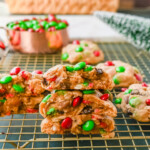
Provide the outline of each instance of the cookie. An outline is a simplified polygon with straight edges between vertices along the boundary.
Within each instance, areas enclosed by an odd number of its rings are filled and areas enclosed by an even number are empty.
[[[129,88],[117,95],[117,100],[116,98],[115,102],[118,108],[121,108],[123,112],[129,114],[131,118],[132,118],[138,121],[143,122],[150,122],[150,85],[146,84],[147,83],[143,83],[141,84],[132,84]]]
[[[41,132],[48,134],[66,134],[71,133],[76,135],[79,134],[101,134],[102,137],[107,138],[111,138],[115,136],[114,132],[113,131],[115,127],[115,125],[114,120],[110,117],[103,116],[103,117],[97,115],[98,119],[94,120],[90,114],[86,115],[68,116],[63,116],[59,118],[50,118],[48,117],[43,120],[41,124]]]
[[[52,94],[47,95],[40,104],[40,105],[39,109],[42,116],[45,117],[49,116],[53,117],[54,116],[58,117],[65,114],[65,115],[69,115],[70,113],[73,115],[87,114],[91,114],[96,115],[100,113],[106,116],[108,116],[115,117],[117,112],[115,107],[111,101],[108,99],[111,99],[112,98],[111,93],[105,90],[94,90],[86,91],[88,90],[83,91],[79,91],[75,90],[71,91],[67,90],[55,90],[57,91],[52,91]]]
[[[100,68],[104,70],[105,70],[105,72],[109,74],[111,77],[115,85],[115,87],[127,87],[131,85],[131,84],[140,83],[143,81],[143,78],[141,74],[137,68],[132,66],[129,64],[123,62],[119,60],[116,60],[112,61],[106,61],[105,63],[101,63],[96,66],[96,68]]]
[[[105,71],[99,68],[99,69],[96,68],[85,64],[85,62],[80,62],[74,66],[68,65],[58,65],[53,67],[46,72],[43,76],[43,84],[42,84],[45,89],[50,91],[55,90],[66,90],[70,89],[77,90],[81,90],[100,89],[107,89],[111,90],[113,88],[113,84],[111,79],[108,74],[104,72]]]
[[[41,115],[45,118],[42,122],[41,126],[41,130],[43,133],[52,134],[62,134],[66,133],[79,134],[99,134],[99,133],[103,136],[108,137],[114,135],[113,131],[115,127],[113,117],[115,117],[117,113],[116,108],[113,104],[109,99],[111,95],[105,92],[108,92],[106,91],[93,90],[93,93],[87,93],[87,91],[78,91],[74,90],[72,91],[58,90],[56,91],[52,91],[52,94],[46,96],[42,101],[40,105],[40,111]]]
[[[21,71],[21,69],[18,67],[14,67],[10,72],[10,74],[1,74],[0,77],[0,95],[2,95],[6,93],[10,93],[15,95],[30,96],[34,96],[42,93],[46,90],[42,87],[41,83],[42,79],[43,79],[42,74],[39,74],[31,73],[27,71]],[[16,71],[17,69],[15,68],[19,68],[18,70],[19,70],[18,72]]]
[[[38,112],[39,104],[43,98],[44,96],[45,89],[42,87],[41,83],[43,78],[42,76],[42,72],[38,70],[37,70],[32,73],[31,73],[27,71],[20,71],[22,70],[18,67],[14,67],[10,72],[10,74],[0,74],[0,116],[8,115],[13,114],[26,113],[24,112],[31,113]]]
[[[85,41],[87,40],[80,41],[76,40],[75,42],[74,40],[72,44],[68,44],[67,46],[62,49],[62,60],[73,64],[80,62],[86,62],[86,64],[96,64],[104,60],[104,55],[102,51],[99,47],[97,47],[99,46],[91,41]]]

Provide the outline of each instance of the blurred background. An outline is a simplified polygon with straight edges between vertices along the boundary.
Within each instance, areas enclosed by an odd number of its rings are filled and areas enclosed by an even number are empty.
[[[105,3],[117,3],[119,4],[114,7],[116,8],[114,10],[110,8],[109,9],[110,11],[114,11],[119,10],[117,11],[131,14],[134,14],[139,16],[150,17],[150,0],[98,0],[101,1],[105,1]],[[8,14],[8,8],[9,6],[9,11],[16,14],[20,14],[20,11],[16,12],[18,11],[14,10],[17,6],[16,3],[19,3],[19,0],[7,0],[6,1],[8,5],[6,5],[3,3],[1,3],[5,1],[5,0],[0,0],[1,4],[0,5],[0,14],[3,15]],[[20,4],[21,3],[22,3],[21,1],[26,1],[26,3],[24,3],[30,5],[34,4],[31,2],[34,0],[20,0]],[[106,5],[101,4],[103,5],[94,9],[99,9],[103,7],[104,10],[106,7]],[[79,10],[78,14],[84,14],[91,13],[90,11],[88,12],[80,12]],[[46,0],[42,0],[44,1],[40,1],[43,3],[43,8],[44,7],[44,3],[47,3],[50,1]],[[64,15],[65,14],[74,14],[71,12],[65,11],[67,12],[63,12]],[[62,14],[58,9],[54,13],[58,14]],[[46,13],[40,10],[39,9],[39,13],[37,14],[41,14]],[[92,1],[93,1],[93,5],[94,5],[95,2],[94,1],[96,0],[89,0],[92,5]],[[58,6],[59,8],[59,3],[57,2],[56,2]],[[26,9],[26,13],[23,14],[29,13]],[[66,9],[67,5],[66,5],[62,7],[65,7]],[[76,3],[81,3],[76,0],[74,0],[78,2]],[[36,0],[38,4],[38,2],[40,0]],[[52,3],[54,3],[54,1],[52,0]],[[41,9],[42,6],[39,6],[40,8]],[[61,2],[60,5],[62,4]],[[117,10],[116,7],[116,6],[117,6]],[[52,5],[54,4],[50,4]],[[34,12],[33,13],[34,15]]]
[[[79,0],[24,0],[0,0],[0,26],[5,26],[8,22],[20,19],[31,18],[34,16],[49,14],[58,14],[59,18],[67,20],[69,22],[69,26],[68,31],[70,39],[91,39],[105,41],[105,40],[116,41],[125,40],[122,36],[122,35],[118,33],[108,26],[101,21],[96,20],[92,15],[94,11],[98,10],[103,11],[119,12],[129,14],[140,16],[147,18],[150,18],[150,0]],[[2,34],[1,32],[0,30],[0,34]]]

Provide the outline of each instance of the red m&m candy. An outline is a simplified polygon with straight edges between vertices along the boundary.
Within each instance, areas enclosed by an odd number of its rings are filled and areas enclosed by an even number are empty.
[[[87,104],[91,103],[91,101],[85,100],[83,100],[82,103]]]
[[[19,67],[15,67],[10,71],[10,75],[17,75],[21,70],[21,68]]]
[[[48,31],[55,31],[57,29],[55,27],[52,27],[48,28]]]
[[[139,81],[141,82],[142,80],[141,76],[138,74],[134,74],[135,78]]]
[[[5,46],[3,42],[1,40],[0,42],[0,48],[5,49]]]
[[[69,117],[66,118],[62,121],[61,126],[62,128],[67,129],[71,128],[72,124],[72,119]]]
[[[72,106],[75,107],[79,105],[80,105],[80,104],[82,100],[82,98],[78,96],[79,97],[76,97],[73,101]]]
[[[36,32],[43,33],[45,30],[41,28],[39,29],[37,29]]]
[[[143,87],[148,87],[148,86],[144,81],[142,84]]]
[[[107,126],[108,125],[104,122],[100,122],[100,127],[102,128],[106,128]]]
[[[147,99],[146,102],[147,105],[150,105],[150,99]]]
[[[62,23],[63,21],[66,25],[70,25],[69,24],[66,20],[62,20]]]
[[[95,51],[93,52],[96,57],[100,56],[100,52],[99,51]]]
[[[121,88],[121,91],[124,92],[128,89],[126,88]]]
[[[29,28],[28,30],[29,32],[33,32],[35,31],[31,28]]]
[[[57,21],[56,17],[54,17],[56,16],[51,14],[49,15],[48,16],[48,21]]]
[[[75,40],[71,43],[75,45],[80,45],[80,41],[79,40]]]
[[[109,98],[109,94],[105,93],[107,94],[103,94],[100,98],[102,100],[107,100]]]
[[[31,73],[35,74],[42,74],[44,73],[40,70],[36,70]]]
[[[27,73],[29,72],[25,71],[21,71],[21,75],[23,79],[24,78],[26,80],[28,80],[29,76]]]
[[[105,64],[105,66],[114,66],[114,63],[111,61],[106,61]]]
[[[14,29],[15,30],[20,30],[20,27],[19,26],[15,26]]]
[[[29,113],[34,113],[38,112],[38,109],[27,108],[26,112]]]
[[[58,78],[56,76],[50,79],[48,80],[51,82],[56,80]]]

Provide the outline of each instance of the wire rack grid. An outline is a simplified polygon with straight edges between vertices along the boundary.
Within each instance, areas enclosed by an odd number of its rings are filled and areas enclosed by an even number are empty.
[[[69,149],[78,150],[100,150],[98,149],[107,150],[144,150],[150,150],[150,123],[140,123],[135,120],[131,119],[128,115],[124,114],[118,109],[118,114],[115,120],[116,126],[115,133],[115,137],[111,139],[104,139],[99,135],[70,135],[72,134],[64,135],[49,135],[41,133],[40,128],[40,123],[43,118],[39,113],[31,114],[24,114],[12,115],[0,118],[0,149],[33,149],[37,150],[38,149],[65,150]],[[138,50],[131,45],[127,43],[99,43],[99,45],[104,52],[105,56],[105,60],[114,60],[119,59],[137,67],[143,74],[146,82],[150,82],[150,54],[144,51],[140,51],[140,55]],[[51,67],[58,64],[63,63],[60,59],[60,54],[43,54],[37,55],[29,54],[31,55],[10,52],[5,59],[1,62],[0,67],[0,73],[8,73],[10,69],[15,66],[19,66],[23,69],[30,71],[37,69],[45,71]],[[120,88],[112,91],[115,97],[120,91]]]

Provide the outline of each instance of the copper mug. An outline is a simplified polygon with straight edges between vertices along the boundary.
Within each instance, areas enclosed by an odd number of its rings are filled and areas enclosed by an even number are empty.
[[[8,38],[10,48],[16,51],[24,53],[54,53],[58,52],[61,48],[67,44],[68,44],[69,40],[68,33],[66,28],[61,30],[51,31],[45,31],[41,33],[37,32],[21,31],[14,30],[10,30],[9,28],[0,27],[0,28],[5,30],[7,32],[7,36]]]

